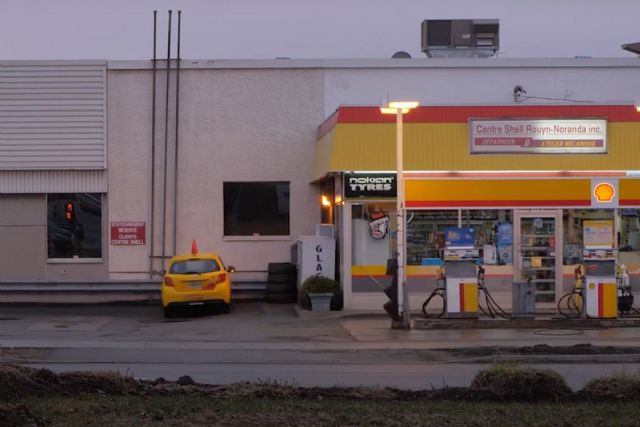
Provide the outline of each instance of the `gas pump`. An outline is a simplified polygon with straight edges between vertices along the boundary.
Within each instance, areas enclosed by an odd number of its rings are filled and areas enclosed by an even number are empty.
[[[475,230],[471,228],[448,227],[445,231],[444,273],[445,277],[445,318],[478,318],[478,294],[477,265],[479,254],[478,250],[474,248],[475,240]]]
[[[583,239],[584,243],[583,256],[584,273],[583,308],[583,317],[590,318],[618,318],[618,297],[616,267],[617,252],[614,248],[614,226],[612,220],[584,220],[583,225]]]
[[[585,271],[584,308],[584,317],[591,318],[617,318],[618,310],[618,295],[616,275],[616,251],[612,249],[585,249],[583,252],[583,260]]]

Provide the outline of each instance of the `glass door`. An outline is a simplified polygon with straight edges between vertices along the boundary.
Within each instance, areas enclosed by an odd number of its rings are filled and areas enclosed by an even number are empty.
[[[540,211],[516,211],[515,216],[516,223],[515,238],[516,267],[514,272],[515,280],[520,281],[530,280],[534,284],[536,292],[536,304],[541,306],[555,304],[562,289],[561,283],[562,277],[562,236],[561,232],[562,210],[542,210]]]

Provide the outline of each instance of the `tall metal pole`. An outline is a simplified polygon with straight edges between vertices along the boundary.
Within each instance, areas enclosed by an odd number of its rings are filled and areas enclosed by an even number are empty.
[[[170,69],[171,32],[172,11],[168,10],[168,36],[167,53],[166,76],[165,116],[165,126],[164,130],[165,134],[164,143],[164,162],[163,177],[162,222],[161,226],[162,226],[161,240],[162,244],[162,255],[164,260],[165,252],[166,213],[167,173],[167,156],[168,134],[169,95]]]
[[[410,329],[410,323],[408,305],[408,299],[404,299],[407,294],[406,285],[406,271],[405,267],[406,249],[406,236],[405,229],[406,225],[405,208],[404,180],[403,175],[403,108],[396,108],[396,159],[397,181],[397,235],[396,239],[397,243],[397,260],[398,268],[397,272],[398,278],[398,314],[401,319],[403,328]]]
[[[149,278],[153,279],[154,251],[154,235],[155,213],[155,200],[154,196],[155,192],[155,139],[156,117],[156,73],[157,69],[156,64],[157,59],[156,55],[157,23],[157,10],[153,10],[153,58],[152,63],[153,67],[152,76],[152,100],[151,113],[152,117],[151,128],[151,156],[150,167],[151,171],[150,190],[150,208],[149,241]]]
[[[180,42],[181,28],[181,10],[178,10],[177,46],[176,80],[176,96],[175,129],[174,160],[174,187],[173,220],[173,242],[172,247],[174,256],[176,253],[177,227],[177,209],[178,205],[177,201],[178,195],[178,161],[179,121],[179,100],[180,78],[180,65],[181,59],[180,54],[181,40]]]
[[[405,258],[404,235],[404,192],[403,169],[403,125],[402,108],[396,109],[396,147],[397,195],[396,199],[397,209],[397,234],[396,238],[397,250],[397,256],[398,294],[397,298],[398,304],[398,314],[400,318],[404,320],[404,294],[403,289],[405,285],[404,275],[405,265],[404,258]]]

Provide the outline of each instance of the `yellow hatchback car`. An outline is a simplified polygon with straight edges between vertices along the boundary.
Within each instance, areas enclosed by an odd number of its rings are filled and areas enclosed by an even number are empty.
[[[169,318],[173,316],[177,308],[200,307],[212,306],[221,308],[223,313],[229,313],[231,305],[231,286],[230,273],[234,271],[233,267],[225,267],[219,256],[213,253],[194,253],[187,255],[175,256],[170,259],[163,277],[161,292],[162,303],[165,317]]]

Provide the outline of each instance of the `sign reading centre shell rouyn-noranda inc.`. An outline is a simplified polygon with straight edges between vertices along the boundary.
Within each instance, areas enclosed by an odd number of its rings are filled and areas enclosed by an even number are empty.
[[[468,129],[470,154],[519,153],[606,153],[606,135],[607,121],[603,119],[522,119],[500,120],[469,119]]]

